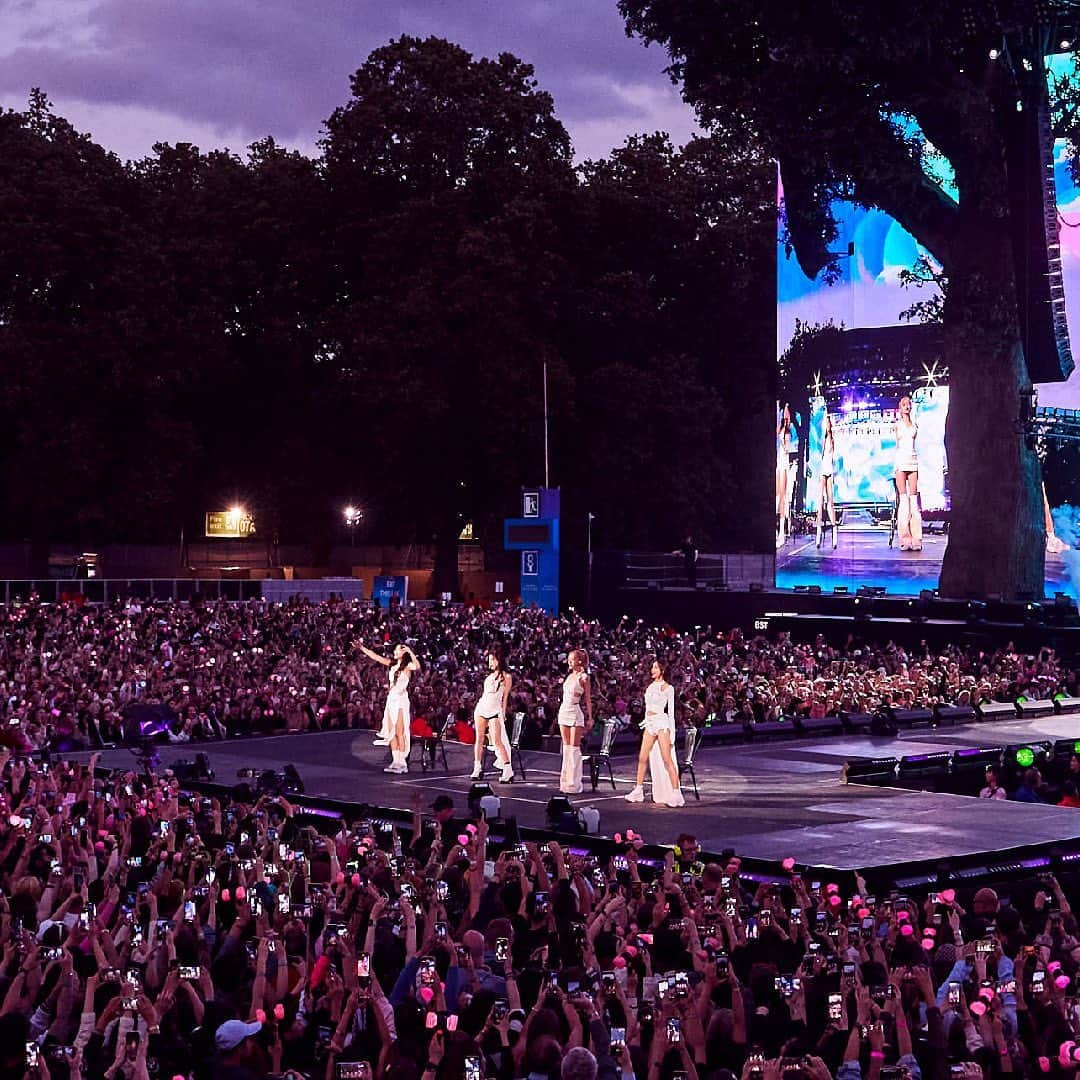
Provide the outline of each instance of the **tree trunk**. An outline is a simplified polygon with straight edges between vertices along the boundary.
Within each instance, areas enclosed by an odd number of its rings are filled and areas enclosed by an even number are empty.
[[[949,536],[940,579],[941,595],[960,598],[1042,599],[1044,588],[1045,538],[1040,466],[1032,442],[1025,433],[1025,410],[1032,388],[1021,346],[1008,236],[988,237],[985,220],[975,223],[970,243],[958,245],[964,253],[949,271],[950,280],[945,312],[946,357],[950,368],[950,402],[945,431],[951,498]]]

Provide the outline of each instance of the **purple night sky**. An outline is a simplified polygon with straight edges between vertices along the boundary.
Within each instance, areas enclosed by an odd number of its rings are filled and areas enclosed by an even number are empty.
[[[602,157],[632,133],[666,130],[679,145],[694,132],[694,117],[663,73],[665,53],[626,37],[614,0],[361,0],[0,0],[0,106],[23,109],[30,86],[43,87],[60,113],[124,159],[145,156],[155,141],[190,141],[205,149],[222,145],[238,151],[268,133],[280,142],[314,154],[323,119],[349,96],[349,77],[372,49],[401,34],[444,36],[480,56],[509,51],[534,65],[539,82],[555,99],[557,113],[571,134],[578,159]]]

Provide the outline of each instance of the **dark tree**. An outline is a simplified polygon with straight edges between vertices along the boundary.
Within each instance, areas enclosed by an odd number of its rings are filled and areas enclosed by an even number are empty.
[[[544,342],[538,334],[537,294],[547,272],[545,204],[554,190],[573,187],[569,137],[554,115],[551,97],[537,87],[531,67],[511,56],[479,60],[446,40],[403,38],[375,51],[352,78],[352,99],[329,118],[324,146],[326,175],[336,230],[333,263],[341,284],[325,324],[331,360],[368,438],[356,448],[361,459],[380,470],[385,525],[416,523],[412,539],[436,538],[438,587],[455,591],[457,532],[485,503],[513,507],[515,488],[543,466],[539,419]]]
[[[619,0],[629,31],[666,46],[672,58],[671,72],[709,130],[753,133],[779,160],[788,193],[788,228],[800,262],[811,276],[829,266],[828,244],[835,236],[829,202],[840,195],[887,211],[933,253],[950,281],[943,314],[951,393],[946,435],[952,494],[950,536],[941,576],[941,590],[948,595],[1039,596],[1044,588],[1044,537],[1038,460],[1022,435],[1023,407],[1032,384],[1022,347],[1011,235],[1006,146],[1017,116],[1016,68],[999,55],[1005,33],[1034,33],[1019,6],[1004,5],[1005,24],[989,6],[925,0],[875,6],[849,0],[802,4],[763,0]],[[947,158],[955,175],[958,202],[947,196],[923,169],[927,140]]]

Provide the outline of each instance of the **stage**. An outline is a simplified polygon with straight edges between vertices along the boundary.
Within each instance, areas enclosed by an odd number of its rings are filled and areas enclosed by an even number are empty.
[[[729,847],[753,859],[777,862],[791,855],[804,864],[841,870],[863,869],[1055,843],[1080,838],[1080,810],[840,783],[842,763],[855,758],[896,757],[945,749],[1080,737],[1080,717],[1070,716],[908,731],[894,738],[848,737],[802,738],[764,744],[703,748],[696,763],[700,802],[688,791],[685,809],[626,804],[624,797],[632,786],[634,757],[613,757],[616,791],[603,779],[599,788],[571,798],[575,806],[594,806],[600,811],[600,833],[608,836],[632,826],[651,843],[672,843],[681,830],[693,831],[706,851],[718,852]],[[408,810],[418,789],[428,805],[437,794],[449,793],[462,808],[470,785],[471,748],[449,743],[446,748],[450,769],[390,776],[381,771],[389,756],[373,745],[371,732],[343,731],[160,747],[162,765],[206,751],[219,783],[234,786],[238,768],[277,768],[293,762],[305,783],[306,795]],[[484,777],[502,799],[502,816],[515,815],[522,826],[543,827],[547,801],[557,790],[559,759],[555,753],[525,752],[528,780],[498,786],[491,771]],[[104,752],[101,764],[110,767],[135,767],[131,752],[121,749]]]
[[[790,538],[776,553],[776,588],[791,589],[800,585],[815,584],[827,592],[846,585],[852,592],[863,586],[883,588],[892,596],[918,596],[921,590],[937,588],[947,537],[940,531],[924,531],[922,551],[899,551],[897,537],[890,548],[888,526],[860,523],[839,526],[837,549],[832,548],[831,530],[825,530],[821,549],[816,546],[816,533],[800,534]],[[1069,558],[1076,560],[1077,552],[1070,549],[1063,554],[1046,553],[1045,574],[1045,593],[1052,597],[1058,590],[1074,595],[1075,587],[1069,574]]]

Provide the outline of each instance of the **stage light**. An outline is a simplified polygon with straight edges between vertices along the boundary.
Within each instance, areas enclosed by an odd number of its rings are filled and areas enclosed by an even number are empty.
[[[1034,764],[1035,758],[1035,752],[1029,747],[1022,747],[1016,751],[1015,756],[1016,764],[1024,768],[1029,768]]]
[[[995,48],[991,48],[988,55],[991,60],[997,60],[1001,54],[999,49]]]
[[[1067,50],[1071,49],[1072,45],[1071,41],[1067,39],[1060,40],[1059,47],[1063,50]]]

